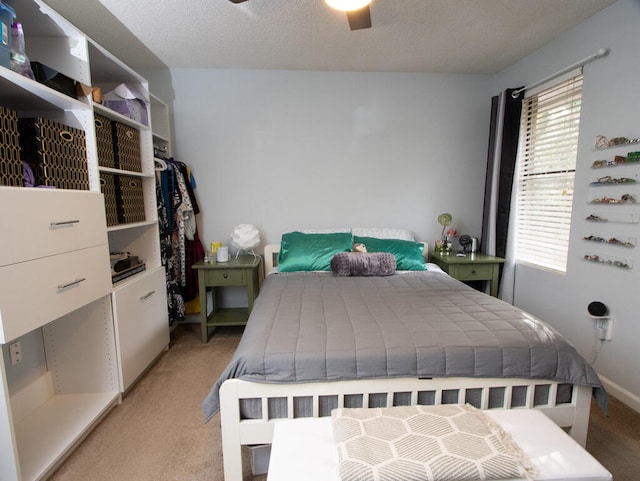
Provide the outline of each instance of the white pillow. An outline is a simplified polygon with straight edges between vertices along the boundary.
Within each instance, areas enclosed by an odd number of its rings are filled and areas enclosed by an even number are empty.
[[[306,234],[317,234],[340,233],[346,233],[351,232],[351,229],[347,227],[341,227],[337,228],[331,228],[309,229],[300,229],[296,231]]]
[[[380,239],[397,239],[411,241],[415,241],[414,232],[405,229],[387,228],[353,228],[351,233],[355,236],[364,237],[372,237]]]

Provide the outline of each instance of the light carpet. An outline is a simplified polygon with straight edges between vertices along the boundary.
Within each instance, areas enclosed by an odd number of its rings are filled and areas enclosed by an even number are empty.
[[[115,407],[49,479],[57,481],[223,481],[223,474],[219,416],[214,417],[208,424],[204,423],[200,404],[230,359],[241,337],[242,328],[219,328],[206,344],[200,342],[200,324],[183,324],[172,331],[170,347],[124,397],[121,405]],[[613,475],[615,481],[636,481],[640,472],[640,415],[615,399],[611,399],[609,417],[604,417],[595,404],[592,408],[587,448]],[[248,479],[264,481],[266,476],[251,476],[247,474]]]

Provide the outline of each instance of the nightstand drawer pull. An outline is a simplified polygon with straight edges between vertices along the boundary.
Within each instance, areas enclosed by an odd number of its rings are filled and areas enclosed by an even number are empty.
[[[469,265],[459,265],[456,270],[456,274],[455,277],[461,280],[486,279],[491,279],[493,271],[493,266],[488,264],[480,265]]]
[[[153,290],[142,296],[138,299],[142,302],[149,298],[150,297],[155,293],[155,290]]]
[[[225,270],[219,269],[207,269],[205,273],[205,283],[211,286],[222,285],[220,286],[229,285],[244,285],[245,283],[244,269],[229,269]]]
[[[60,284],[57,286],[58,290],[63,290],[81,283],[82,282],[83,282],[87,279],[85,278],[80,278],[65,284]]]

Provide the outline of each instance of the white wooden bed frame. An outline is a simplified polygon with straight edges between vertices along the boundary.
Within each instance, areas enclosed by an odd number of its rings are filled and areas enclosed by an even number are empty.
[[[405,378],[286,384],[271,384],[251,382],[237,379],[229,379],[222,384],[220,391],[220,417],[222,437],[224,472],[225,481],[239,481],[243,479],[242,445],[271,444],[275,422],[282,422],[284,418],[270,418],[268,406],[270,399],[286,399],[287,418],[294,418],[294,399],[312,398],[313,417],[320,417],[320,400],[329,397],[337,398],[338,407],[344,407],[345,396],[362,395],[363,407],[369,407],[369,394],[386,394],[387,406],[393,406],[394,394],[410,394],[410,404],[418,404],[418,394],[426,392],[433,396],[433,404],[441,404],[445,393],[449,403],[457,395],[457,402],[465,403],[467,390],[473,390],[474,394],[480,393],[480,408],[489,409],[489,396],[491,392],[491,408],[515,409],[532,408],[541,410],[558,425],[566,429],[571,436],[584,447],[586,443],[592,392],[592,387],[572,385],[571,402],[558,404],[556,401],[559,383],[554,381],[513,378],[470,378],[460,377],[427,379]],[[242,419],[240,411],[241,401],[246,399],[260,399],[262,407],[262,417],[258,419]],[[267,245],[265,249],[265,274],[269,274],[274,266],[274,256],[279,250],[280,245]],[[526,399],[524,405],[512,406],[513,388],[526,389]],[[548,386],[547,402],[534,401],[535,389]],[[427,257],[427,247],[425,243],[425,260]],[[496,402],[496,395],[501,396]]]

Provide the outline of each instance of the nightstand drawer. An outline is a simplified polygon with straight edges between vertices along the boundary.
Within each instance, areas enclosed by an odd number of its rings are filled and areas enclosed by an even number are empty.
[[[492,278],[494,266],[487,264],[471,264],[465,265],[455,265],[455,274],[452,275],[460,280],[472,280],[476,279],[481,280],[487,280]],[[449,267],[453,270],[453,265]]]
[[[245,284],[245,270],[241,269],[213,269],[205,271],[205,276],[206,284],[209,285],[219,286],[230,285]]]

